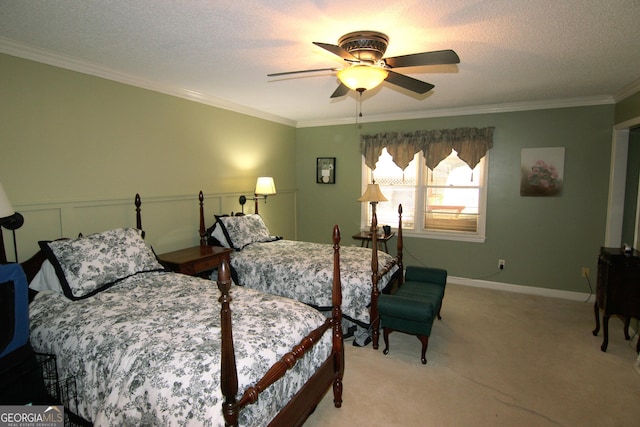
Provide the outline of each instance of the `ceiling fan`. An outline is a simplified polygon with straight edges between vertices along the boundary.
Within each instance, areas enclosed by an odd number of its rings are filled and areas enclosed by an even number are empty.
[[[358,31],[343,35],[338,41],[338,45],[316,42],[314,44],[340,57],[349,64],[344,68],[326,68],[274,73],[267,75],[270,77],[301,73],[325,71],[336,71],[340,84],[330,97],[334,98],[344,96],[351,89],[360,93],[378,86],[383,80],[416,93],[423,94],[432,89],[435,85],[392,71],[397,68],[447,64],[456,64],[460,62],[458,55],[452,50],[445,50],[425,52],[385,58],[383,57],[388,45],[389,37],[382,33],[374,31]]]

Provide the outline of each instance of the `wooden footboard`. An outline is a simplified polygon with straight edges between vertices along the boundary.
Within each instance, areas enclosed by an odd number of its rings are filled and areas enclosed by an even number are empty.
[[[333,231],[334,262],[332,296],[332,316],[320,327],[313,331],[269,369],[265,375],[253,386],[248,388],[240,399],[237,399],[238,383],[233,339],[229,290],[231,286],[230,267],[225,259],[218,270],[218,286],[220,290],[222,342],[221,379],[221,387],[224,398],[223,413],[226,426],[238,426],[239,412],[247,405],[257,401],[261,392],[286,374],[322,336],[330,328],[332,332],[332,352],[330,356],[295,396],[271,422],[269,426],[298,426],[303,424],[306,419],[313,411],[331,385],[333,385],[335,407],[340,407],[342,403],[342,381],[344,369],[344,354],[341,324],[342,317],[341,308],[342,299],[339,260],[339,249],[340,233],[337,224]]]
[[[403,245],[402,222],[402,205],[400,204],[398,208],[397,255],[378,272],[378,254],[377,233],[372,233],[372,259],[371,263],[372,275],[372,285],[370,315],[371,323],[372,345],[373,349],[378,349],[379,345],[379,326],[380,322],[378,310],[378,299],[380,292],[378,285],[380,279],[392,269],[396,265],[400,268],[391,281],[397,281],[397,283],[403,283]],[[372,217],[372,229],[377,230],[377,216],[374,209]]]

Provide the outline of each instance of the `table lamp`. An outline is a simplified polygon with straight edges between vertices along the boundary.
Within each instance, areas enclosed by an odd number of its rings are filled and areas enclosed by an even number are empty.
[[[370,230],[372,233],[376,232],[373,225],[373,218],[376,217],[376,206],[378,202],[381,202],[389,200],[382,194],[379,185],[375,183],[368,184],[366,189],[362,196],[357,201],[364,202],[369,202],[372,207],[372,224]]]

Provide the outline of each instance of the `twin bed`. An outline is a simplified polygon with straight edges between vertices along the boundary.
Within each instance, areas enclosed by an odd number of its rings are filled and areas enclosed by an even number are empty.
[[[243,286],[264,292],[293,299],[312,306],[322,311],[331,311],[330,293],[332,273],[327,261],[331,255],[331,245],[287,240],[271,235],[259,214],[216,215],[214,224],[205,229],[204,196],[199,192],[201,243],[235,249],[230,258],[234,281]],[[373,349],[378,349],[379,333],[379,320],[377,308],[379,292],[391,287],[396,280],[402,281],[403,266],[402,261],[403,238],[402,233],[402,205],[398,208],[399,218],[397,233],[397,255],[394,257],[377,249],[377,234],[372,234],[372,248],[341,247],[342,315],[348,325],[355,324],[358,328],[355,335],[355,345],[363,345],[373,340]],[[377,217],[373,215],[373,228],[377,229]]]
[[[341,407],[344,358],[341,324],[342,312],[340,234],[337,226],[333,229],[330,263],[331,314],[329,318],[310,306],[291,299],[232,284],[229,266],[224,262],[218,271],[217,287],[212,281],[165,271],[143,238],[140,214],[140,197],[136,195],[137,229],[118,229],[76,239],[41,242],[41,251],[22,265],[33,288],[39,291],[30,306],[30,342],[37,352],[56,354],[60,377],[75,377],[78,399],[77,414],[95,425],[151,425],[260,426],[267,425],[300,426],[312,412],[329,388],[333,387],[335,407]]]

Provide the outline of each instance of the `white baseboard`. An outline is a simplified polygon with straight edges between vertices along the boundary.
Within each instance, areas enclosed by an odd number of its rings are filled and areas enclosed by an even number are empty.
[[[484,280],[463,278],[463,277],[448,276],[447,281],[453,284],[476,287],[526,294],[550,297],[565,299],[584,302],[595,302],[595,295],[586,293],[536,287],[519,285]]]

